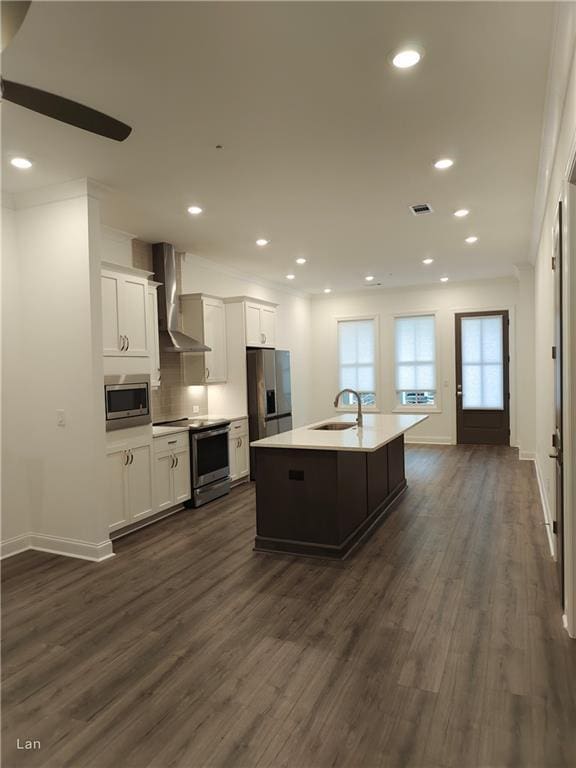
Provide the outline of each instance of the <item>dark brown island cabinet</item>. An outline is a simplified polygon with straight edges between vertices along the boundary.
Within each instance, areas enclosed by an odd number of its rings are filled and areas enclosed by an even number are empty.
[[[256,498],[257,532],[254,550],[259,551],[338,559],[344,559],[378,526],[407,487],[404,456],[404,432],[427,416],[366,414],[364,427],[358,429],[350,413],[334,419],[329,423],[352,423],[348,429],[323,431],[314,425],[253,442],[256,471]]]

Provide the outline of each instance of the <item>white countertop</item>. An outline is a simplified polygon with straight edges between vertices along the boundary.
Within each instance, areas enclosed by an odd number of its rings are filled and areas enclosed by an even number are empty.
[[[356,427],[356,413],[347,413],[325,419],[319,422],[252,442],[250,446],[268,448],[282,448],[373,452],[396,438],[428,418],[425,414],[414,415],[410,414],[383,414],[363,413],[363,428]],[[354,423],[354,428],[343,430],[316,430],[312,427],[331,422]]]
[[[188,427],[164,426],[153,426],[152,429],[153,437],[159,437],[188,431]]]

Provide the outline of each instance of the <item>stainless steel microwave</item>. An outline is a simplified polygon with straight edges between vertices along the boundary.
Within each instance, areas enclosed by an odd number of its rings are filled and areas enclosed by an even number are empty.
[[[150,396],[150,376],[146,374],[106,376],[104,380],[106,423],[106,431],[129,428],[151,423]]]

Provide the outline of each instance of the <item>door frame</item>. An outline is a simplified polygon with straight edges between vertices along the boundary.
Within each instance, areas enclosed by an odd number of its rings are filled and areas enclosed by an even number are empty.
[[[459,364],[462,369],[462,357],[460,348],[461,344],[461,320],[465,317],[485,317],[498,316],[502,317],[503,327],[502,361],[505,375],[502,383],[506,385],[503,393],[506,404],[508,427],[508,446],[512,447],[512,403],[511,366],[512,359],[511,348],[511,323],[510,314],[507,308],[496,310],[490,310],[459,312],[454,313],[454,362],[455,367],[456,439],[456,444],[458,444],[463,416],[462,399],[461,390],[459,397],[458,382],[462,377],[462,370],[458,371]]]
[[[562,235],[564,248],[563,269],[563,423],[564,449],[564,582],[565,586],[564,615],[565,626],[570,636],[576,638],[576,473],[574,466],[576,459],[576,353],[572,352],[576,339],[576,136],[572,145],[561,196],[563,207]]]
[[[456,408],[453,404],[456,391],[456,378],[455,363],[456,347],[455,314],[474,313],[478,312],[495,313],[505,310],[508,312],[509,324],[509,354],[510,358],[509,367],[510,410],[510,447],[518,448],[516,390],[516,359],[517,355],[516,342],[516,305],[503,302],[497,305],[459,306],[451,306],[448,311],[451,319],[450,326],[450,363],[448,380],[454,397],[450,397],[449,415],[451,443],[457,445],[457,421]]]

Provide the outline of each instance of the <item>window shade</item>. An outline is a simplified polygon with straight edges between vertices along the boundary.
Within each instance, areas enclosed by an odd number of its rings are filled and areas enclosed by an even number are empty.
[[[491,409],[502,410],[504,406],[503,397],[503,336],[502,315],[496,316],[472,317],[461,317],[462,386],[463,409]]]
[[[431,315],[395,318],[396,379],[396,391],[436,390],[435,316]]]
[[[375,320],[351,320],[338,322],[339,362],[339,376],[340,388],[351,388],[360,392],[375,392],[375,363],[376,355]]]

